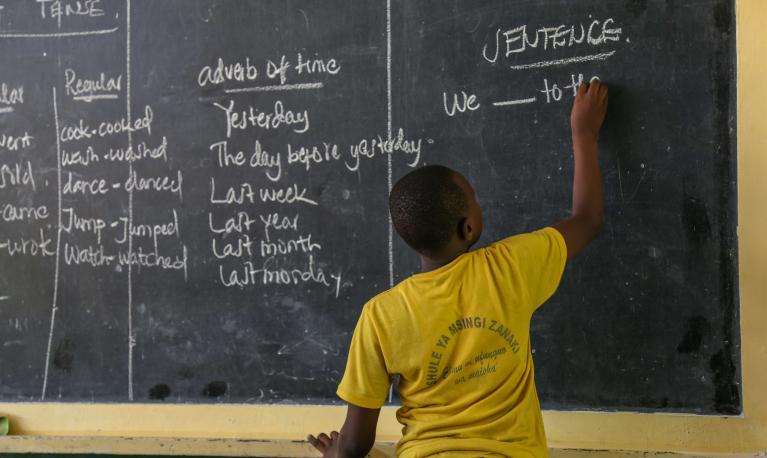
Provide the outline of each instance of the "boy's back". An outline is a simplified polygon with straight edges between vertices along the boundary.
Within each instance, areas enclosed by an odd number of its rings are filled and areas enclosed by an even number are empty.
[[[397,454],[403,456],[426,456],[442,452],[461,450],[518,457],[546,456],[546,441],[534,384],[529,328],[532,314],[556,289],[567,259],[565,243],[557,230],[549,228],[537,232],[508,238],[486,248],[467,253],[438,269],[415,275],[372,299],[363,310],[350,349],[348,369],[339,387],[338,396],[350,403],[372,409],[380,408],[387,397],[391,375],[400,374],[399,390],[403,404],[397,413],[398,420],[405,425]]]

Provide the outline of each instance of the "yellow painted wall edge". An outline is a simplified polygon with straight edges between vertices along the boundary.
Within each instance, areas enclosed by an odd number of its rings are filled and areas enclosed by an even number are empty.
[[[767,335],[763,330],[767,322],[767,180],[767,67],[767,39],[764,26],[767,22],[767,0],[737,0],[738,118],[738,215],[743,415],[735,417],[658,414],[545,411],[544,420],[550,446],[559,449],[670,451],[711,456],[718,453],[754,454],[767,451]],[[28,436],[0,438],[0,451],[94,452],[164,454],[201,454],[243,455],[242,450],[261,451],[272,456],[301,456],[307,453],[306,445],[293,442],[304,438],[306,433],[337,428],[342,424],[344,407],[264,405],[207,405],[0,403],[0,415],[10,416],[13,434]],[[385,408],[379,424],[379,441],[395,442],[401,433],[392,408]],[[125,447],[126,437],[142,438],[135,447]],[[247,444],[233,439],[260,439],[237,449],[235,444]],[[221,439],[219,445],[203,438]]]

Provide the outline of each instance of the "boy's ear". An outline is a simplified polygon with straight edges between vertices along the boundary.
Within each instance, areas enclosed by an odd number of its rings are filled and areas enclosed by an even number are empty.
[[[475,229],[468,218],[465,217],[460,220],[459,225],[459,234],[460,239],[466,241],[471,240],[474,234]]]

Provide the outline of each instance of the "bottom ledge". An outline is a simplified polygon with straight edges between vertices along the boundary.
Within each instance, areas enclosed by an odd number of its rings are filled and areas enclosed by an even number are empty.
[[[298,440],[260,439],[176,438],[145,437],[81,436],[0,436],[0,454],[16,453],[23,454],[94,454],[119,455],[215,456],[286,457],[299,458],[320,456],[308,442]],[[729,455],[715,454],[683,454],[663,452],[599,450],[550,449],[550,458],[627,458],[663,456],[663,458],[683,457],[688,458],[705,458],[714,457],[747,458],[767,455],[763,454],[733,454]],[[369,455],[372,458],[382,458],[395,457],[395,443],[377,443]]]
[[[194,438],[128,437],[96,436],[0,436],[0,454],[13,453],[99,454],[116,455],[162,455],[185,456],[239,456],[262,457],[314,457],[318,456],[314,448],[306,441],[294,440]],[[369,456],[379,458],[394,457],[394,444],[377,444]]]

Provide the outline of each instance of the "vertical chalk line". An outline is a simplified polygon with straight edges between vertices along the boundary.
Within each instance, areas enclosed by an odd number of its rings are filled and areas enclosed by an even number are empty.
[[[127,274],[128,312],[128,396],[129,400],[133,401],[133,349],[135,345],[135,341],[132,318],[132,304],[133,300],[132,289],[132,237],[131,230],[133,223],[133,193],[131,188],[128,192],[128,247],[127,251],[128,269]],[[131,0],[126,0],[126,118],[128,125],[132,125],[131,108],[131,6]],[[132,151],[132,133],[130,129],[127,131],[128,139],[128,148]],[[129,178],[133,172],[132,163],[129,161]]]
[[[391,0],[387,0],[386,7],[386,28],[387,54],[386,58],[387,66],[387,138],[390,142],[393,136],[392,127],[392,55],[391,32]],[[390,212],[389,213],[387,204],[388,232],[388,248],[389,286],[391,289],[394,285],[393,235],[393,225]],[[391,192],[393,184],[392,181],[392,153],[387,154],[387,189],[388,189],[386,202],[388,202],[388,196]],[[392,402],[393,392],[393,384],[389,391],[389,402]]]
[[[58,309],[57,304],[60,267],[60,247],[62,227],[62,182],[61,159],[60,128],[59,123],[56,88],[53,86],[52,91],[54,118],[56,134],[57,168],[57,235],[54,276],[54,286],[51,311],[50,327],[46,353],[44,376],[41,400],[45,400],[49,370],[51,349],[54,330],[56,313]]]

